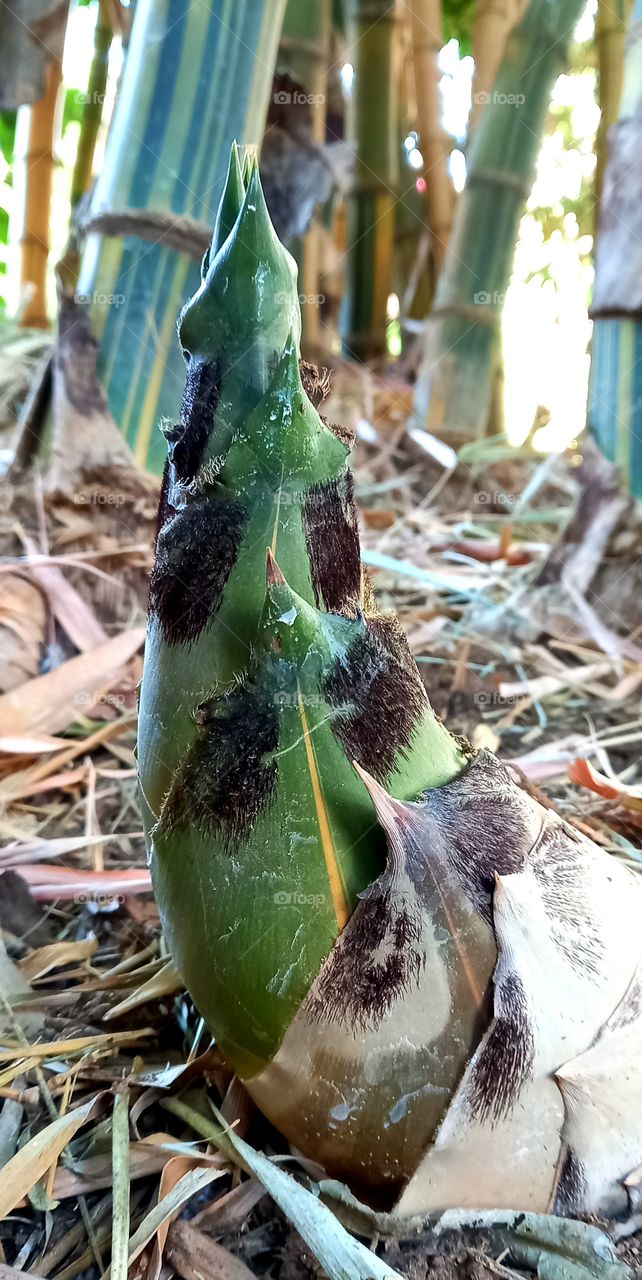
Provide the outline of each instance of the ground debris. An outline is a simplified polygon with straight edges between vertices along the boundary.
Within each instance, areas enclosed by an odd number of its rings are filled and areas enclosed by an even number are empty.
[[[215,1104],[256,1149],[285,1157],[285,1143],[244,1101],[169,965],[150,888],[136,790],[136,696],[158,482],[86,476],[71,494],[48,494],[32,473],[4,486],[0,508],[0,551],[5,579],[0,634],[8,633],[22,720],[0,726],[0,931],[16,981],[0,1066],[0,1095],[9,1118],[0,1138],[21,1145],[100,1093],[104,1101],[61,1151],[57,1148],[0,1229],[6,1267],[59,1280],[96,1279],[110,1263],[112,1160],[110,1120],[114,1088],[128,1087],[129,1106],[130,1233],[142,1230],[159,1200],[189,1176],[197,1188],[173,1221],[156,1226],[133,1265],[132,1275],[192,1278],[310,1280],[321,1272],[308,1247],[261,1187],[162,1104],[179,1094],[205,1116]],[[323,410],[357,437],[355,480],[366,563],[381,605],[396,608],[435,709],[456,733],[496,750],[523,786],[613,853],[642,868],[639,755],[642,738],[642,621],[628,575],[642,543],[640,511],[607,489],[604,500],[613,519],[597,560],[593,499],[580,504],[582,447],[554,459],[484,441],[461,456],[405,427],[413,393],[402,380],[340,365],[311,390],[325,396]],[[467,1232],[375,1244],[377,1255],[410,1280],[486,1280],[517,1275],[507,1257]],[[44,608],[34,627],[20,626],[22,588],[25,583]],[[581,604],[564,594],[562,578],[568,561],[583,568]],[[639,1236],[619,1242],[619,1256],[642,1277]],[[58,701],[39,697],[35,682],[55,673],[64,691]]]

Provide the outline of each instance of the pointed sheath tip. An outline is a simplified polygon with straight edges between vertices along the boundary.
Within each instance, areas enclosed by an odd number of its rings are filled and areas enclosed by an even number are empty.
[[[269,546],[266,550],[266,578],[267,588],[286,585],[286,580],[281,570],[278,565]]]
[[[254,173],[258,171],[258,157],[256,147],[250,144],[245,144],[242,167],[242,174],[243,182],[246,187]]]
[[[244,206],[250,210],[260,214],[268,220],[271,227],[272,225],[263,189],[258,159],[255,155],[251,161],[248,169],[244,173],[244,181],[245,195]]]
[[[394,832],[401,826],[407,826],[409,817],[407,805],[391,796],[379,782],[360,765],[354,758],[352,762],[354,768],[366,787],[373,802],[379,822],[388,833]]]
[[[242,177],[237,144],[233,142],[231,147],[225,183],[216,217],[211,247],[204,260],[201,277],[205,278],[210,262],[216,255],[231,232],[242,207],[245,197],[245,188]]]

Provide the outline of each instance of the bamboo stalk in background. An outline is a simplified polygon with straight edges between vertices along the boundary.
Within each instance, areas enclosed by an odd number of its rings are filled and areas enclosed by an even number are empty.
[[[588,418],[589,426],[606,458],[618,465],[623,479],[633,494],[642,499],[642,208],[639,159],[642,152],[642,0],[636,0],[627,38],[619,120],[610,129],[597,241],[595,285],[591,315],[594,320]]]
[[[327,107],[327,77],[331,24],[331,11],[330,0],[288,0],[286,8],[279,54],[279,68],[284,63],[293,80],[302,85],[306,93],[312,97],[312,141],[321,144],[325,143]],[[305,300],[302,310],[302,346],[304,353],[312,358],[319,356],[324,346],[319,298],[319,278],[321,258],[321,231],[316,215],[309,229],[292,249],[299,266],[299,293]]]
[[[601,114],[595,141],[596,163],[594,186],[594,215],[596,231],[599,224],[599,212],[608,148],[608,131],[618,118],[621,101],[627,31],[632,5],[630,0],[598,0],[595,39],[598,61],[598,94]]]
[[[441,270],[450,233],[454,208],[454,193],[448,172],[450,140],[442,124],[442,110],[438,56],[444,42],[443,37],[440,0],[409,0],[411,23],[417,111],[421,150],[424,158],[425,198],[428,224],[431,234],[431,250],[437,271]]]
[[[473,45],[474,67],[471,108],[468,125],[469,135],[479,123],[484,107],[488,104],[503,57],[509,33],[522,17],[525,9],[525,0],[476,0],[473,29]]]
[[[402,159],[398,199],[395,208],[393,267],[393,292],[398,296],[400,333],[404,355],[409,355],[408,336],[418,326],[422,331],[425,317],[431,309],[436,284],[437,266],[432,250],[432,234],[429,224],[428,206],[424,186],[426,171],[421,175],[405,166]],[[398,131],[400,156],[404,155],[408,134],[419,133],[419,124],[412,22],[409,0],[404,0],[399,9],[397,31],[400,48]],[[417,353],[416,337],[412,344]]]
[[[387,300],[392,288],[392,266],[396,191],[398,182],[399,152],[397,121],[397,50],[395,4],[389,0],[349,0],[350,33],[346,58],[354,66],[354,81],[349,113],[349,138],[355,149],[355,165],[352,188],[348,200],[348,219],[346,287],[341,319],[341,333],[345,354],[364,360],[385,353]]]
[[[213,7],[205,0],[138,0],[118,101],[107,144],[105,162],[94,192],[90,213],[146,210],[184,215],[212,228],[225,177],[231,141],[259,144],[262,136],[286,0],[225,0]],[[165,244],[161,231],[157,244],[138,238],[90,234],[84,246],[78,290],[91,300],[92,322],[100,341],[99,370],[111,411],[141,465],[161,471],[166,448],[157,424],[160,417],[177,420],[185,372],[175,339],[176,316],[187,298],[199,287],[200,273],[194,258]]]
[[[70,198],[72,210],[89,188],[92,180],[95,148],[102,117],[108,75],[109,55],[113,34],[108,4],[108,0],[100,0],[94,36],[94,49],[72,180]]]
[[[467,182],[458,203],[448,254],[441,274],[434,307],[427,325],[424,364],[415,391],[415,414],[432,431],[465,439],[479,437],[487,430],[503,303],[509,281],[521,214],[532,185],[534,170],[554,80],[566,63],[569,43],[584,0],[531,0],[525,16],[510,35],[491,101],[487,103],[471,144]]]
[[[45,92],[41,100],[32,105],[19,107],[17,119],[15,164],[18,182],[22,187],[22,214],[18,240],[20,247],[20,295],[24,302],[20,314],[20,322],[24,327],[47,328],[49,324],[47,309],[46,285],[49,248],[49,226],[54,157],[54,145],[56,121],[56,108],[61,80],[61,61],[56,58],[50,61],[45,70]]]

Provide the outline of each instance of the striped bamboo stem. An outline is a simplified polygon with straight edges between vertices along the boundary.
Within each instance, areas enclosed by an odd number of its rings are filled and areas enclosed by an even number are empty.
[[[56,110],[61,80],[61,62],[54,57],[45,70],[45,92],[43,97],[32,105],[21,106],[18,112],[16,132],[16,165],[23,181],[22,220],[19,233],[20,257],[20,290],[25,302],[21,308],[20,321],[23,326],[46,329],[50,323],[47,308],[47,269],[50,240],[50,211],[53,174]]]
[[[477,126],[485,107],[490,100],[505,49],[509,32],[522,17],[525,6],[524,0],[478,0],[475,6],[473,29],[473,43],[474,71],[471,109],[468,124],[469,134]]]
[[[588,416],[589,426],[606,458],[618,465],[623,481],[635,496],[642,497],[642,290],[640,286],[642,223],[638,173],[642,128],[642,0],[636,0],[627,38],[619,120],[610,130],[597,244],[595,288],[591,314],[594,320]]]
[[[409,0],[415,79],[415,89],[421,148],[424,160],[425,197],[427,220],[431,235],[431,253],[438,272],[443,264],[450,234],[455,203],[454,192],[448,172],[448,163],[451,141],[443,126],[438,55],[444,43],[440,0]]]
[[[595,206],[595,225],[597,230],[599,222],[599,210],[608,150],[608,132],[618,118],[621,103],[626,39],[632,6],[631,0],[598,0],[598,9],[596,22],[595,41],[598,59],[598,92],[600,108],[600,120],[595,141],[596,163],[594,190]]]
[[[116,111],[109,135],[104,168],[96,184],[91,213],[143,209],[185,215],[212,227],[225,178],[231,141],[258,144],[262,135],[284,9],[284,0],[139,0]],[[112,413],[141,465],[159,473],[166,450],[157,426],[159,418],[177,418],[184,379],[183,361],[175,340],[176,315],[199,284],[199,268],[193,258],[162,243],[149,243],[130,234],[123,238],[89,234],[83,253],[78,290],[91,299],[92,321],[101,345],[99,369]]]
[[[470,440],[485,433],[488,425],[503,303],[510,276],[520,217],[531,186],[553,82],[566,63],[569,44],[584,0],[532,0],[519,25],[511,32],[491,97],[474,132],[469,156],[467,184],[459,200],[448,251],[427,330],[424,365],[416,388],[415,411],[417,418],[434,432]]]
[[[109,54],[112,42],[113,33],[107,0],[99,0],[98,14],[94,36],[94,52],[90,72],[79,140],[72,178],[70,201],[73,209],[89,188],[92,179],[95,148],[102,118],[109,64]]]
[[[331,28],[331,0],[288,0],[283,25],[283,30],[279,55],[279,67],[285,66],[294,81],[302,85],[305,92],[312,97],[312,139],[320,145],[325,142],[327,107],[327,76]],[[312,358],[321,356],[324,346],[319,299],[319,278],[321,254],[321,228],[315,217],[308,231],[291,247],[299,268],[300,295],[306,300],[302,310],[302,344],[305,354]]]
[[[398,183],[399,151],[397,120],[397,49],[395,4],[387,0],[350,0],[350,36],[346,58],[354,65],[354,83],[349,115],[349,135],[355,150],[355,170],[348,208],[346,288],[341,320],[341,332],[345,353],[359,359],[380,356],[385,352],[387,300],[392,288],[392,265],[396,192]]]

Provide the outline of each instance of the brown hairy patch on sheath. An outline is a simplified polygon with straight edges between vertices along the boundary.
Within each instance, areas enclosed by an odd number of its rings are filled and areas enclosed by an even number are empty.
[[[166,522],[170,517],[174,510],[168,499],[168,494],[170,482],[170,470],[169,459],[166,459],[164,466],[162,478],[157,516],[155,540],[154,545],[156,547],[159,533]]]
[[[346,448],[350,450],[354,447],[355,441],[355,431],[350,427],[340,423],[330,422],[324,415],[320,414],[321,420],[324,424]]]
[[[331,378],[330,371],[325,368],[320,368],[302,359],[298,362],[302,384],[307,396],[317,410],[329,391]]]
[[[492,925],[491,903],[496,874],[507,875],[521,871],[542,827],[542,809],[516,785],[503,764],[486,751],[474,756],[465,772],[451,782],[425,793],[426,815],[430,822],[431,840],[442,849],[480,913]]]
[[[553,1210],[555,1214],[562,1216],[569,1216],[582,1211],[585,1201],[587,1188],[584,1166],[572,1151],[568,1149],[565,1156],[560,1175]]]
[[[155,561],[150,581],[149,614],[158,618],[166,644],[172,645],[190,642],[197,638],[219,606],[225,585],[236,560],[247,516],[241,504],[231,499],[191,504],[165,521],[158,534]]]
[[[220,392],[220,375],[217,363],[208,363],[190,358],[181,408],[181,423],[165,432],[168,443],[170,461],[174,466],[176,479],[186,484],[193,479],[200,467],[211,430]]]
[[[481,1121],[497,1122],[507,1114],[532,1073],[534,1050],[533,1034],[529,1023],[526,998],[520,979],[515,975],[509,975],[502,983],[497,993],[497,1011],[494,1024],[473,1068],[469,1085],[468,1096],[472,1114]]]
[[[303,387],[308,398],[317,411],[330,390],[331,374],[329,370],[325,368],[319,369],[312,364],[302,359],[298,362]],[[324,425],[349,449],[353,447],[355,440],[354,431],[350,428],[342,425],[329,422],[324,415],[319,414]]]
[[[333,730],[349,758],[355,760],[381,783],[393,772],[399,754],[408,749],[420,718],[428,707],[427,696],[401,628],[395,619],[377,618],[366,621],[365,628],[350,649],[345,660],[336,664],[326,683],[326,695],[330,703],[338,712],[333,721]]]
[[[201,832],[218,835],[231,842],[247,840],[259,815],[268,805],[276,782],[277,764],[268,758],[278,747],[278,723],[273,703],[253,688],[238,687],[220,698],[203,704],[197,709],[197,719],[200,726],[197,739],[180,769],[163,808],[160,827],[167,831],[190,825],[196,826]]]
[[[354,612],[359,603],[361,583],[360,546],[351,472],[347,471],[338,479],[312,488],[307,493],[303,510],[303,522],[316,602],[331,612]]]
[[[543,905],[549,922],[552,940],[576,971],[598,974],[604,953],[604,941],[595,925],[594,911],[583,887],[583,869],[586,865],[587,851],[582,838],[555,815],[549,815],[541,837],[528,859],[540,886]]]
[[[376,1029],[394,1004],[418,981],[425,958],[419,946],[420,934],[420,919],[405,903],[394,899],[389,889],[375,881],[366,899],[362,899],[333,949],[321,973],[315,994],[306,1003],[306,1015],[312,1021],[354,1024],[355,1028]]]

